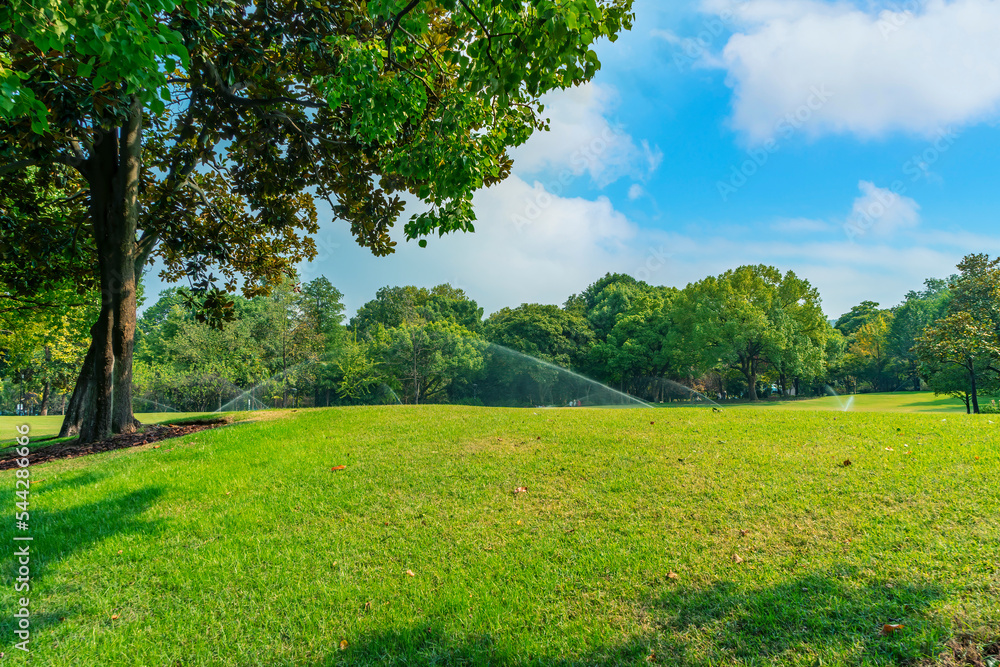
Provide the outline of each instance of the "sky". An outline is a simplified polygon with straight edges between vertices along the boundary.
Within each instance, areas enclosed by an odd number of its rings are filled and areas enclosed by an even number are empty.
[[[892,307],[929,277],[948,277],[961,257],[974,251],[1000,255],[1000,233],[994,213],[1000,204],[1000,127],[1000,60],[995,47],[1000,28],[1000,0],[824,2],[817,0],[704,0],[700,2],[635,0],[635,27],[616,41],[598,46],[603,68],[590,83],[545,98],[552,129],[515,150],[513,176],[476,196],[477,232],[430,238],[426,249],[404,240],[400,221],[395,255],[378,259],[355,244],[345,223],[332,220],[329,208],[320,208],[319,256],[299,269],[306,281],[324,274],[344,295],[349,315],[387,285],[431,286],[446,282],[461,288],[489,313],[526,302],[559,304],[608,272],[624,272],[653,284],[680,286],[747,264],[769,264],[804,278],[819,290],[826,315],[834,319],[865,299]]]

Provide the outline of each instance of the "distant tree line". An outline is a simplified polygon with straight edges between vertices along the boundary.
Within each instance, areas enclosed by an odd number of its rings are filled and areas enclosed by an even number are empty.
[[[138,318],[133,386],[139,411],[243,409],[265,406],[329,406],[393,402],[492,405],[566,404],[576,394],[558,381],[563,368],[650,402],[690,401],[697,391],[714,400],[745,400],[843,393],[929,389],[963,399],[970,413],[991,409],[980,397],[1000,391],[1000,260],[970,254],[948,280],[931,278],[890,309],[866,300],[835,321],[825,319],[818,292],[807,280],[767,265],[745,266],[679,288],[650,285],[624,274],[608,274],[559,305],[526,304],[502,309],[483,319],[483,309],[462,290],[446,284],[430,288],[384,287],[345,324],[343,296],[324,276],[305,283],[291,278],[275,286],[267,296],[233,298],[229,323],[202,322],[194,297],[183,288],[168,288]],[[40,412],[59,408],[87,348],[87,325],[93,314],[86,300],[68,289],[45,297],[61,309],[9,308],[0,314],[2,409],[10,413],[18,402]]]

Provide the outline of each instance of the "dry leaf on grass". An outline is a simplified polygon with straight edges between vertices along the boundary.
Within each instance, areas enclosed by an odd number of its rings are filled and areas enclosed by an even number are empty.
[[[408,569],[407,568],[406,573],[407,575],[411,577],[415,577],[415,573],[412,570]]]
[[[348,643],[346,639],[344,639],[340,641],[339,646],[340,650],[343,651],[348,647]]]
[[[346,465],[339,465],[331,468],[331,471],[337,471],[346,469]]]
[[[678,579],[679,575],[676,573],[672,571],[668,572],[667,577],[670,579]]]
[[[744,560],[742,557],[737,554],[734,554],[732,558],[733,562],[738,564],[743,562]]]
[[[895,632],[904,628],[904,625],[900,624],[883,624],[881,631],[881,636],[887,636],[892,634]]]
[[[527,487],[522,486],[514,489],[513,493],[516,494],[520,493],[524,493],[528,491]]]

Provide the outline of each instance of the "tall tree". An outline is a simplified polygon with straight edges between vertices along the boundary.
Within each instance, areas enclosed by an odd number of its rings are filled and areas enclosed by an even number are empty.
[[[405,192],[428,204],[429,210],[411,216],[404,229],[408,239],[473,228],[472,193],[507,177],[512,165],[507,151],[544,126],[539,99],[546,92],[590,80],[600,65],[591,44],[600,37],[614,38],[632,23],[631,0],[530,0],[521,4],[384,0],[378,2],[270,0],[134,0],[127,2],[9,0],[0,7],[0,174],[37,165],[47,171],[76,170],[89,222],[83,231],[95,248],[102,308],[63,428],[89,441],[136,429],[131,396],[137,279],[151,257],[161,257],[168,280],[188,276],[203,299],[204,317],[217,323],[232,316],[228,296],[242,273],[245,296],[252,296],[316,251],[309,235],[317,230],[315,197],[329,201],[336,216],[348,222],[358,243],[380,256],[394,250],[388,231],[402,213]]]
[[[914,348],[918,339],[927,327],[944,315],[949,297],[948,283],[939,279],[926,279],[924,290],[908,292],[903,303],[895,310],[887,337],[888,350],[898,370],[903,382],[911,381],[915,391],[920,389],[920,362]]]
[[[403,382],[407,399],[411,399],[415,404],[428,401],[443,393],[454,377],[466,371],[481,369],[483,364],[482,352],[484,345],[480,338],[454,322],[442,321],[420,324],[405,323],[387,332],[386,341],[380,352],[384,364],[390,372]]]
[[[703,355],[703,371],[718,365],[739,371],[747,381],[749,400],[758,400],[756,384],[760,375],[767,367],[776,367],[791,378],[814,373],[821,365],[825,347],[826,325],[817,290],[790,271],[783,275],[774,267],[759,265],[740,267],[716,277],[709,277],[684,289],[678,301],[678,320],[689,333],[691,342]]]
[[[951,297],[947,307],[947,315],[933,323],[916,342],[915,351],[925,366],[925,373],[931,378],[945,366],[959,366],[967,376],[969,399],[973,413],[979,414],[978,396],[986,377],[1000,374],[1000,258],[991,259],[985,254],[970,254],[958,264],[959,274],[951,284]]]

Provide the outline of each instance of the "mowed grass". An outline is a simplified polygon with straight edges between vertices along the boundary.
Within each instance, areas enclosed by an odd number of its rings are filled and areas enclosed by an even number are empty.
[[[748,407],[774,409],[843,411],[922,413],[966,413],[965,404],[959,399],[946,396],[937,396],[932,392],[898,392],[896,393],[875,393],[779,401],[764,401],[754,404],[738,404],[738,407]],[[980,398],[980,405],[989,404],[990,397]]]
[[[298,411],[276,421],[237,424],[143,447],[32,467],[30,536],[31,542],[31,654],[14,649],[15,568],[11,547],[2,558],[0,650],[11,664],[54,665],[619,665],[904,665],[939,656],[947,639],[968,632],[985,642],[997,638],[1000,601],[1000,491],[996,482],[1000,431],[985,418],[940,415],[685,409],[670,410],[510,409],[396,406]],[[0,474],[10,514],[0,538],[13,545],[14,475]],[[878,632],[887,622],[905,626],[886,637]]]
[[[27,423],[30,427],[30,434],[32,438],[52,437],[58,434],[63,421],[63,416],[57,415],[22,417],[6,415],[0,417],[0,443],[10,443],[16,436],[15,428]],[[136,413],[136,418],[143,423],[160,423],[200,416],[206,413],[164,412],[166,413]]]

